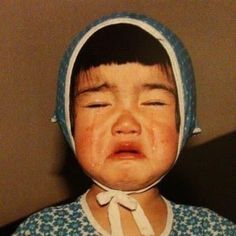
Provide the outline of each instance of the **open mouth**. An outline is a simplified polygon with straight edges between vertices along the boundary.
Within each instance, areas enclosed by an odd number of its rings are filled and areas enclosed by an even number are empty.
[[[122,144],[118,145],[109,157],[109,158],[116,159],[139,159],[144,158],[144,154],[141,152],[140,148],[135,146],[132,144],[124,143],[126,144]]]

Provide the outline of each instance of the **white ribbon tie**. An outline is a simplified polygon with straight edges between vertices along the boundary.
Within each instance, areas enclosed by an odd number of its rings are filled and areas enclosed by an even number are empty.
[[[114,236],[122,236],[124,235],[121,223],[121,221],[119,209],[119,205],[120,205],[131,211],[132,214],[142,236],[153,236],[155,235],[151,225],[149,221],[143,211],[139,203],[133,198],[126,193],[116,190],[111,190],[109,191],[98,193],[96,197],[98,202],[98,203],[102,206],[109,204],[108,209],[108,214],[109,220],[111,227],[111,235]]]

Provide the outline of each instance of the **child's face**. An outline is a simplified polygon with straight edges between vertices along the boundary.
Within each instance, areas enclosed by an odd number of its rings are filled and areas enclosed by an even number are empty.
[[[167,172],[174,162],[176,155],[178,143],[178,132],[176,126],[176,110],[175,85],[173,81],[167,77],[166,73],[159,65],[145,66],[138,63],[127,63],[119,65],[114,64],[95,67],[80,73],[77,94],[75,101],[75,128],[74,133],[76,152],[76,156],[84,170],[88,173],[90,177],[111,188],[123,190],[135,190],[143,188],[154,182]]]

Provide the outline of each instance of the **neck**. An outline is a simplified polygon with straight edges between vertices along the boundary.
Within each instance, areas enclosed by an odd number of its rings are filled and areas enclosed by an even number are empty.
[[[144,192],[138,193],[130,193],[129,195],[136,200],[137,200],[142,207],[145,208],[148,206],[150,206],[150,203],[154,202],[158,203],[157,202],[163,203],[163,201],[160,194],[158,189],[155,187],[153,187]],[[96,201],[96,196],[101,192],[108,191],[95,184],[93,184],[87,196],[88,201],[91,203],[93,202],[94,204]]]
[[[156,234],[159,235],[164,229],[166,224],[167,214],[167,210],[166,205],[159,192],[157,188],[153,187],[144,192],[138,193],[130,193],[129,196],[135,199],[139,203],[145,214],[149,220]],[[110,230],[110,225],[108,221],[107,216],[108,205],[100,206],[96,198],[97,195],[102,192],[107,191],[95,184],[93,184],[87,195],[86,199],[90,209],[95,218],[99,223],[102,227],[108,231]],[[133,218],[130,211],[123,207],[119,206],[121,216],[121,220],[124,227],[125,235],[139,235],[136,225],[133,220]]]

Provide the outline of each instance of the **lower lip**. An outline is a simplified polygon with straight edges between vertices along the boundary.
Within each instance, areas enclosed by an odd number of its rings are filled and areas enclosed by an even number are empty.
[[[126,152],[122,152],[120,153],[115,153],[110,155],[109,158],[112,159],[127,160],[142,159],[146,157],[143,154],[139,153]]]

